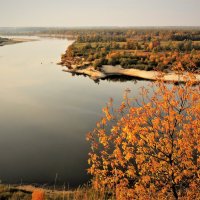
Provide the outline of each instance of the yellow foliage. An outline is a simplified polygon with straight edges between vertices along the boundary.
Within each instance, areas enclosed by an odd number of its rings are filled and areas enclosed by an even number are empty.
[[[184,85],[166,85],[161,78],[150,87],[154,87],[153,93],[149,97],[149,92],[145,89],[142,90],[142,101],[131,102],[132,100],[126,94],[122,105],[111,115],[111,109],[113,113],[112,103],[103,109],[105,116],[98,124],[97,128],[93,132],[89,134],[88,139],[91,142],[90,165],[89,173],[93,175],[95,181],[95,187],[101,190],[106,187],[113,189],[116,193],[116,199],[177,199],[180,197],[184,199],[192,197],[191,199],[200,198],[200,194],[199,190],[200,184],[200,150],[199,146],[200,140],[200,85],[194,85],[195,78],[189,75],[185,78],[188,80]],[[108,131],[108,124],[111,128]]]

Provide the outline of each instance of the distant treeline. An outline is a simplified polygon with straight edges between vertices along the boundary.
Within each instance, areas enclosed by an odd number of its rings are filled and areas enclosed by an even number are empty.
[[[200,41],[200,27],[122,27],[91,27],[75,28],[53,27],[28,27],[10,28],[4,27],[6,28],[0,27],[0,34],[29,34],[27,35],[36,34],[43,34],[72,35],[79,38],[79,40],[84,42],[99,41],[111,41],[115,40],[120,41],[125,41],[126,38],[135,38],[136,35],[141,37],[145,40],[149,40],[149,41],[153,38],[158,37],[163,40],[167,40],[180,41],[187,40]],[[91,41],[87,41],[89,35]]]

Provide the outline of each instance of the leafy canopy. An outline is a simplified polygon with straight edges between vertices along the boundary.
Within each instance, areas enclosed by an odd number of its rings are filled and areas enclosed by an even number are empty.
[[[165,83],[160,79],[151,85],[151,90],[143,88],[139,99],[132,99],[126,94],[124,100],[119,108],[114,110],[112,101],[103,109],[104,115],[101,121],[97,123],[97,127],[87,137],[91,144],[91,151],[89,154],[89,163],[90,167],[88,171],[93,177],[93,184],[95,188],[102,192],[107,188],[112,189],[117,199],[174,199],[183,198],[196,199],[200,198],[199,190],[200,186],[200,148],[199,144],[200,140],[200,85],[194,85],[195,79],[192,75],[185,76],[186,84],[170,85]]]

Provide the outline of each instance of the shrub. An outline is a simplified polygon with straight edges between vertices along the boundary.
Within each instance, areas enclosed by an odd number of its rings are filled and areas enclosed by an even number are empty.
[[[32,200],[44,200],[45,196],[44,195],[44,191],[42,190],[38,190],[40,189],[36,190],[32,193]]]

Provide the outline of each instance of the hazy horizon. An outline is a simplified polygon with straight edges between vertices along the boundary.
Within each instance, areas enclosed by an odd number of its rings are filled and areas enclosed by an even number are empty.
[[[85,25],[81,26],[82,25],[78,26],[0,26],[1,29],[6,28],[4,29],[11,28],[9,29],[28,28],[58,28],[62,29],[63,27],[63,29],[67,28],[72,29],[76,28],[79,29],[84,28],[82,29],[87,28],[98,28],[96,29],[101,28],[123,28],[121,29],[126,28],[169,28],[173,27],[182,28],[188,28],[186,27],[190,28],[192,27],[196,28],[200,28],[200,25],[193,25],[195,26],[190,25],[180,26],[176,25],[172,26],[158,26],[160,25],[156,26],[114,26],[110,25],[106,26],[101,25],[99,26],[83,26]]]
[[[200,26],[199,20],[200,16],[199,8],[200,6],[200,1],[194,0],[170,0],[166,1],[156,0],[139,0],[141,1],[133,0],[89,0],[82,1],[80,0],[33,0],[1,0],[1,5],[2,9],[0,15],[0,27],[112,27],[138,27],[179,26]]]

